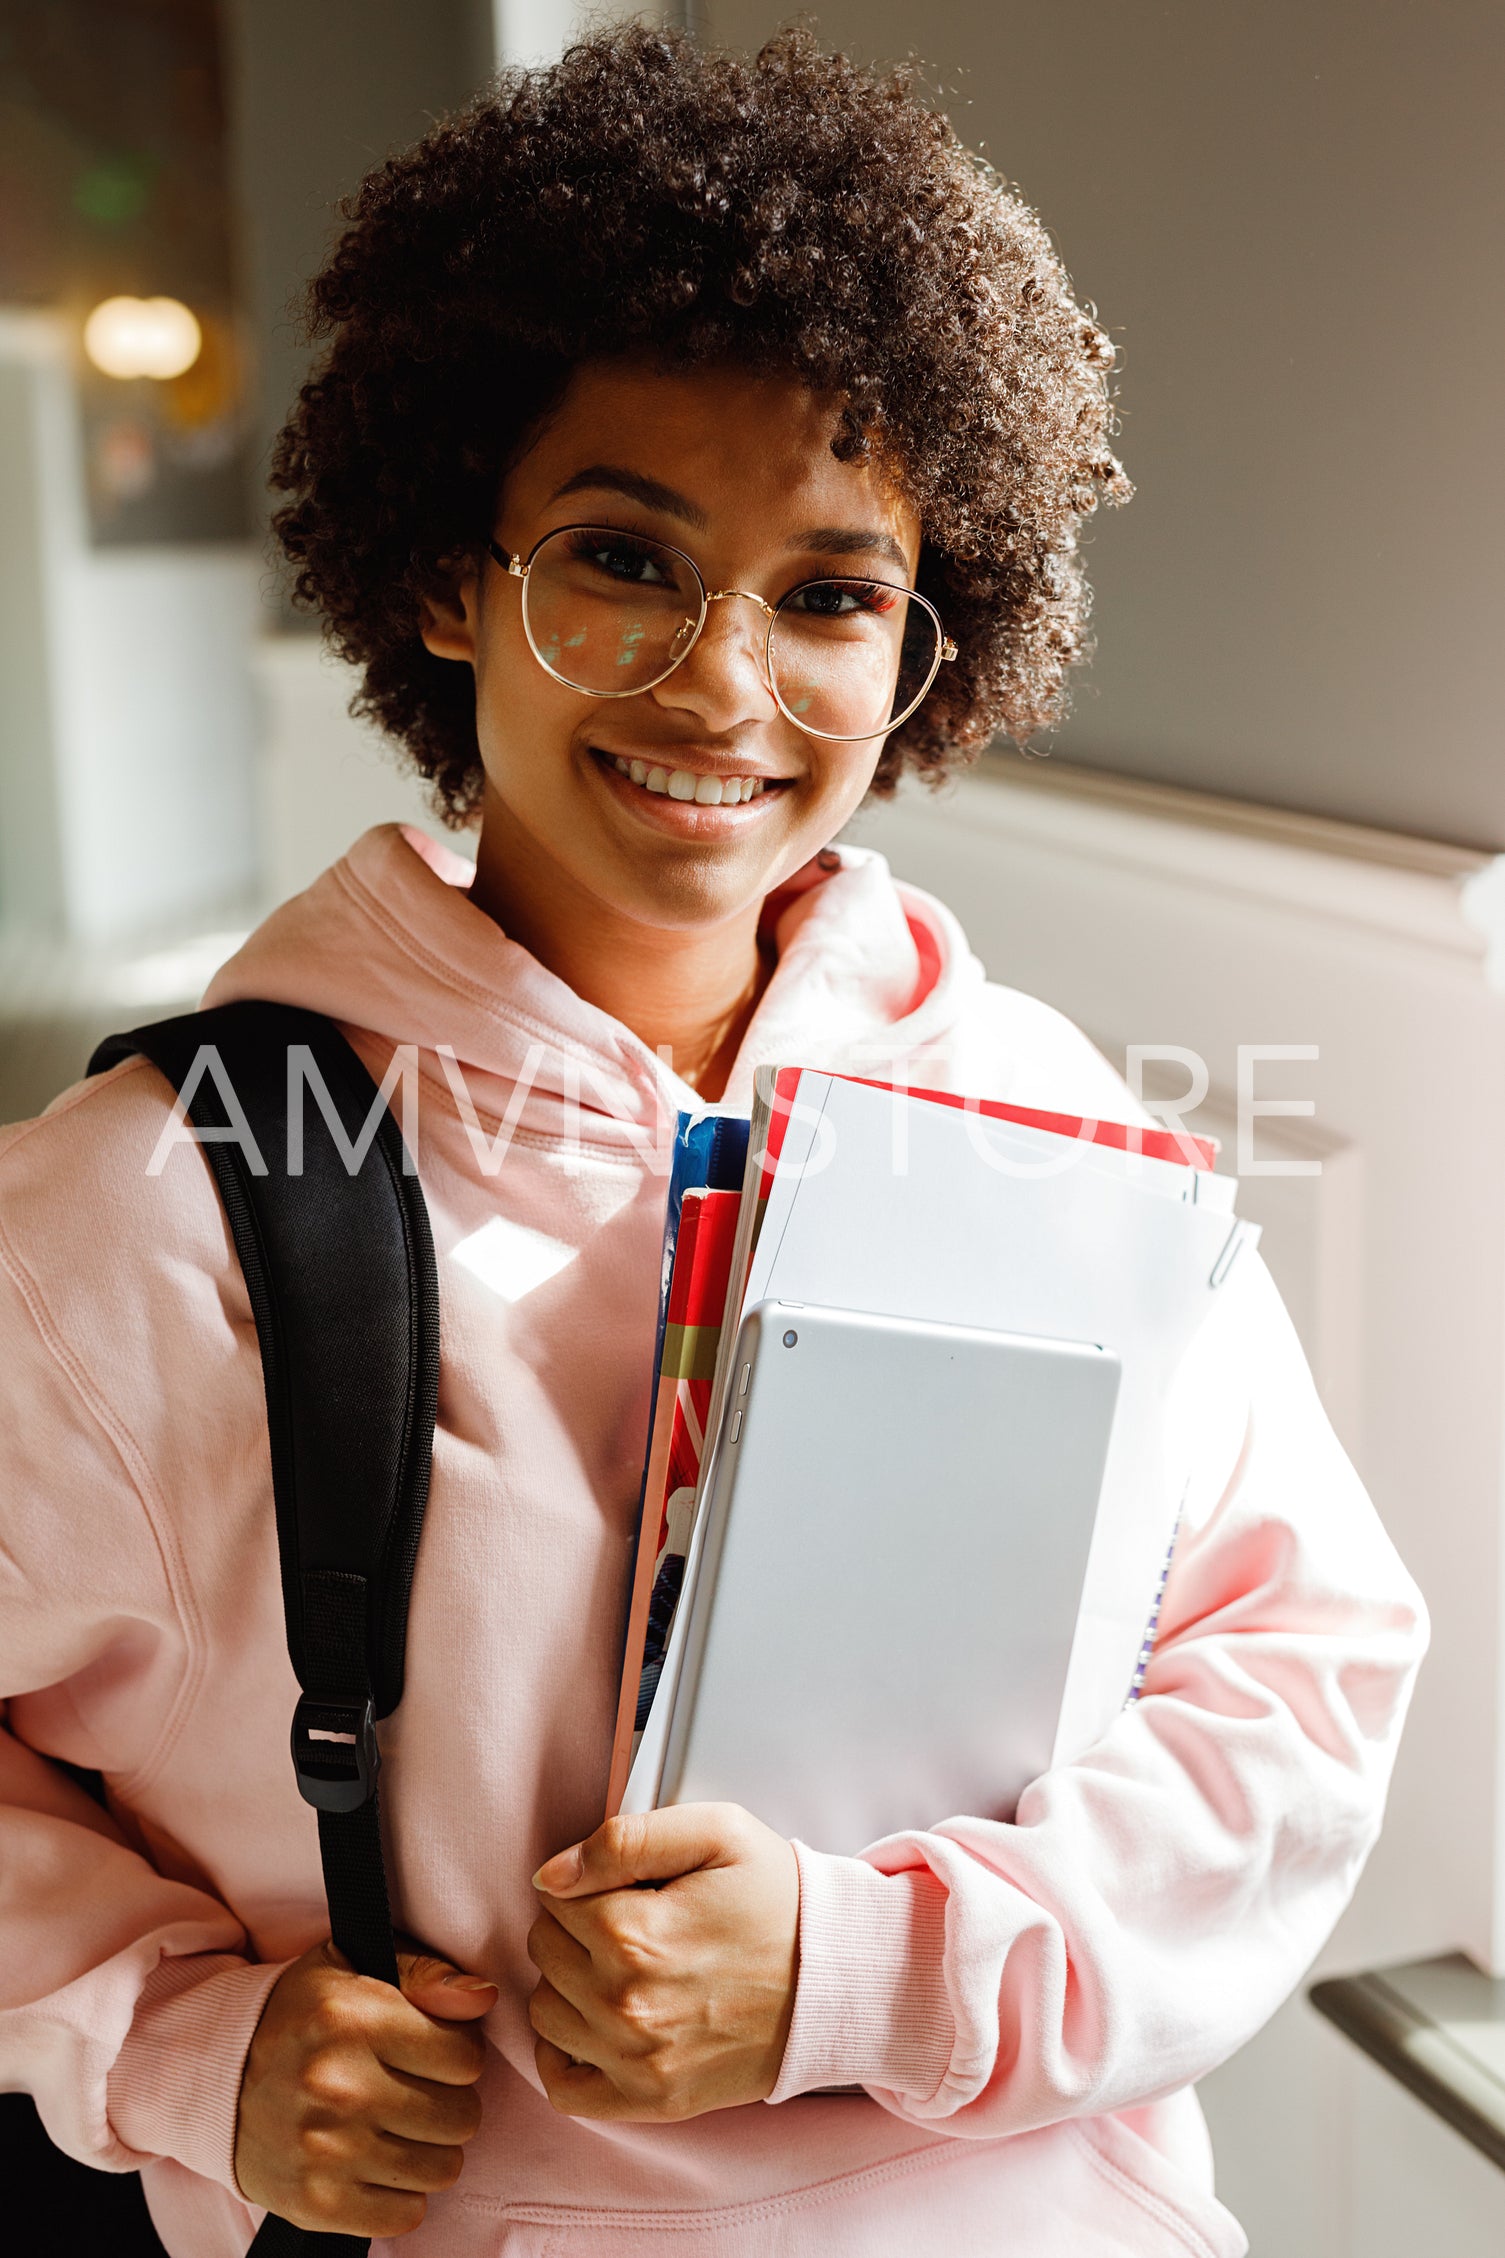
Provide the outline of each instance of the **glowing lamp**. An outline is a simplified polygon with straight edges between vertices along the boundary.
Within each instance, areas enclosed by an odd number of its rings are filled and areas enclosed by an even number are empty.
[[[146,377],[162,380],[178,377],[191,367],[199,356],[202,342],[201,325],[187,306],[165,295],[146,299],[115,295],[96,306],[85,321],[83,337],[88,359],[106,376],[123,379]]]

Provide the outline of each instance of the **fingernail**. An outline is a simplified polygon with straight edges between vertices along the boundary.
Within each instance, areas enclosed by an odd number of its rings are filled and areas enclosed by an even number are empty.
[[[443,1979],[446,1986],[463,1991],[472,1991],[493,1990],[498,1987],[490,1980],[467,1974],[453,1973]]]
[[[547,1893],[566,1889],[579,1880],[583,1869],[582,1851],[578,1844],[557,1854],[542,1865],[533,1876],[533,1885]]]

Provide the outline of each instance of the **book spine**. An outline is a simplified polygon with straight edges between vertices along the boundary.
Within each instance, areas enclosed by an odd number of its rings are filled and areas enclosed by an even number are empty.
[[[653,1412],[640,1502],[634,1561],[608,1788],[607,1815],[617,1810],[631,1757],[639,1677],[650,1602],[663,1533],[662,1524],[678,1382],[677,1372],[665,1358],[678,1358],[689,1301],[689,1284],[706,1192],[692,1186],[682,1192],[674,1241],[671,1276],[660,1331],[654,1383]]]
[[[658,1538],[646,1603],[641,1612],[642,1638],[630,1644],[619,1705],[619,1733],[614,1755],[609,1811],[617,1808],[636,1744],[653,1701],[679,1596],[685,1560],[694,1526],[725,1300],[742,1199],[739,1192],[711,1192],[701,1195],[692,1255],[681,1286],[680,1266],[676,1263],[675,1296],[668,1325],[661,1388],[668,1415],[666,1442],[661,1462],[656,1465],[649,1497],[658,1499]],[[620,1729],[631,1699],[631,1726],[623,1756]]]

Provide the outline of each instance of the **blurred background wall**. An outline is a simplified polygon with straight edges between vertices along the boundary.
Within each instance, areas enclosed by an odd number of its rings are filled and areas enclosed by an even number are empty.
[[[239,216],[244,298],[258,344],[251,415],[258,487],[273,439],[307,367],[307,352],[298,335],[295,301],[303,283],[321,265],[336,219],[335,206],[371,168],[471,97],[493,69],[493,18],[488,0],[318,0],[221,0],[226,81],[229,95],[227,163]]]
[[[0,478],[5,506],[0,619],[0,914],[9,924],[100,940],[152,918],[185,913],[254,882],[248,783],[253,733],[245,657],[255,523],[245,417],[248,353],[238,271],[238,233],[225,160],[225,85],[217,17],[206,4],[107,7],[67,0],[43,7],[10,0],[0,16]],[[171,379],[108,375],[81,349],[85,318],[99,301],[164,294],[193,309],[199,348]]]

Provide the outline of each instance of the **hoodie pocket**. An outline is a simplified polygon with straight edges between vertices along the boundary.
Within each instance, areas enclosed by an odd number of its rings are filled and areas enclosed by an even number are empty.
[[[1166,2250],[1185,2251],[1189,2258],[1245,2258],[1250,2245],[1237,2220],[1214,2196],[1119,2118],[1112,2115],[1074,2121],[1071,2128],[1087,2152],[1098,2175],[1126,2201],[1164,2229]]]
[[[997,2141],[942,2140],[870,2168],[726,2208],[668,2211],[488,2203],[460,2192],[448,2200],[477,2232],[454,2231],[433,2246],[462,2258],[597,2258],[914,2258],[914,2252],[942,2252],[946,2258],[1167,2258],[1244,2258],[1248,2245],[1238,2225],[1215,2199],[1130,2129],[1108,2120],[1063,2123]],[[424,2258],[424,2229],[419,2229],[412,2258]],[[431,2214],[436,2222],[455,2219],[442,2205]]]

